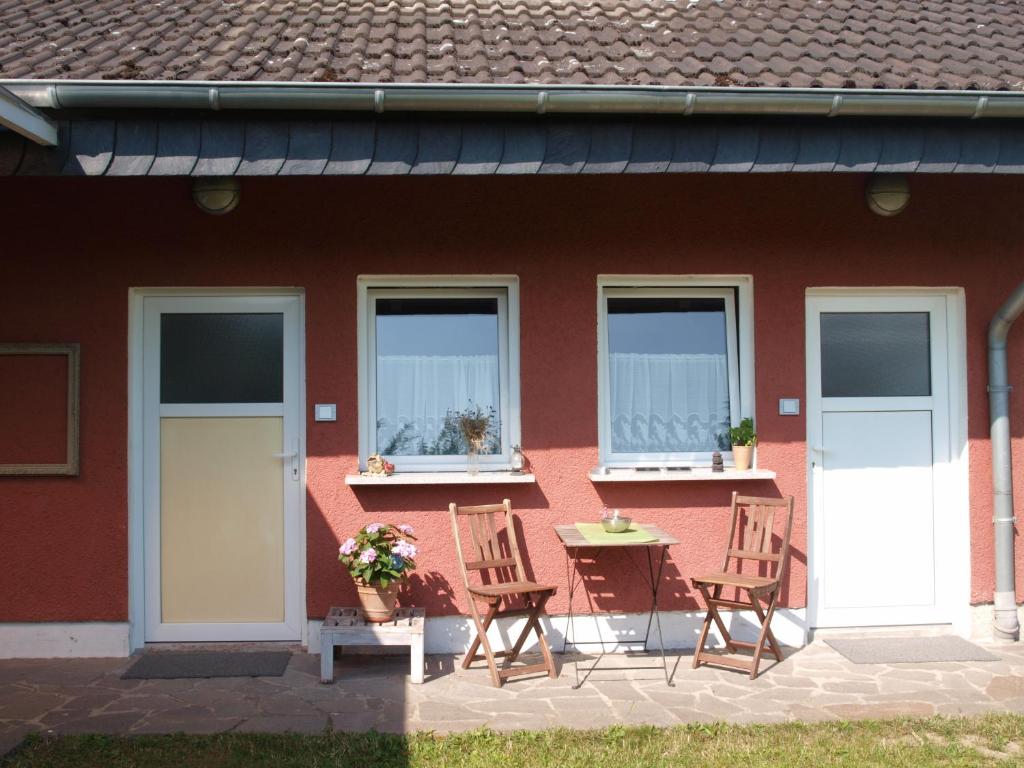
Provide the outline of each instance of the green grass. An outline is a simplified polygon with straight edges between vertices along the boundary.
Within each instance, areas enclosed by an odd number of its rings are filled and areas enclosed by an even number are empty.
[[[135,737],[71,736],[50,738],[32,737],[0,763],[3,768],[130,768],[213,768],[277,766],[379,768],[509,768],[547,766],[562,768],[686,768],[690,766],[814,766],[886,766],[1024,766],[1024,716],[1003,714],[974,718],[939,718],[753,726],[693,725],[668,728],[614,726],[603,730],[498,733],[484,730],[445,736],[422,733],[406,737],[381,734],[225,734],[209,736],[176,735]]]

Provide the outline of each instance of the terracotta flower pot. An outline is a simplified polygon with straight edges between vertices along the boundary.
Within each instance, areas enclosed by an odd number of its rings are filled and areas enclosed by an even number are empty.
[[[749,446],[733,445],[732,448],[735,470],[750,470],[752,463],[753,446]]]
[[[383,623],[391,620],[394,613],[400,584],[395,581],[386,588],[382,588],[379,584],[368,584],[356,579],[356,588],[366,621],[376,623]]]

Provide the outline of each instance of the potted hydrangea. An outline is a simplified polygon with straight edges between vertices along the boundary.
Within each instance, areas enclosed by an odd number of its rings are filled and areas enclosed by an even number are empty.
[[[353,537],[346,540],[339,548],[339,560],[346,566],[356,585],[358,595],[367,621],[381,623],[390,620],[394,612],[400,583],[415,568],[416,546],[410,542],[415,541],[412,526],[380,523],[373,523],[364,527]]]

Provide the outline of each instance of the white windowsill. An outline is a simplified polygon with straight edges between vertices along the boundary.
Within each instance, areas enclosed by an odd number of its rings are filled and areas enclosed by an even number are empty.
[[[737,470],[728,466],[723,472],[712,472],[709,466],[687,470],[671,470],[661,469],[640,471],[634,468],[597,468],[590,470],[589,479],[595,483],[620,482],[665,482],[688,481],[733,481],[774,479],[776,475],[775,471],[764,469]]]
[[[345,476],[345,484],[351,486],[387,486],[410,485],[449,485],[532,484],[537,482],[534,474],[528,473],[517,474],[509,471],[482,471],[474,476],[464,472],[397,472],[389,476],[366,476],[359,474],[350,474]]]

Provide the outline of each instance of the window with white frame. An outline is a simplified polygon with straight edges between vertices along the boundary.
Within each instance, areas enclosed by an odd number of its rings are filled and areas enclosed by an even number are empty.
[[[387,457],[399,471],[465,471],[469,449],[464,426],[471,421],[486,426],[477,444],[481,471],[509,469],[511,447],[519,442],[518,373],[518,303],[515,278],[471,280],[364,278],[360,282],[362,328],[360,365],[361,461],[374,452]]]
[[[663,279],[634,279],[628,284],[616,285],[614,280],[602,279],[599,291],[599,439],[602,464],[609,467],[710,466],[713,451],[721,451],[727,463],[732,460],[728,429],[751,411],[743,395],[750,389],[741,385],[740,325],[736,316],[742,300],[749,300],[749,281],[740,278],[720,286],[701,281],[672,283]]]

